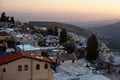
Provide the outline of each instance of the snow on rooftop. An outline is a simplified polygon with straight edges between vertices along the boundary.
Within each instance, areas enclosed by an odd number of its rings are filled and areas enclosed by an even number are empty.
[[[48,57],[52,60],[55,58],[53,57]]]
[[[27,51],[32,50],[40,50],[40,48],[39,47],[35,47],[31,45],[17,45],[17,46],[19,49]]]
[[[53,77],[55,78],[52,80],[112,80],[102,75],[88,74],[89,75],[76,76],[71,76],[64,73],[55,73]]]
[[[79,59],[76,63],[80,64],[81,66],[86,67],[86,65],[90,65],[90,63],[84,59]]]
[[[59,52],[61,50],[55,49],[51,50],[54,52]]]
[[[57,49],[57,47],[40,47],[40,50],[48,50]]]
[[[24,36],[21,34],[17,34],[16,37],[20,37],[20,38]]]
[[[120,65],[120,54],[117,52],[111,52],[109,53],[101,53],[100,56],[101,60],[102,60],[108,63],[112,63],[114,65]],[[110,56],[112,59],[110,61]]]
[[[81,64],[77,63],[73,63],[69,64],[64,64],[60,66],[59,65],[58,71],[59,73],[59,70],[67,73],[70,75],[75,76],[79,76],[83,75],[92,74],[92,71],[87,68],[82,66]]]
[[[72,80],[70,79],[76,80],[74,79],[78,77],[74,76],[70,76],[64,73],[55,73],[54,75],[54,79],[52,80]]]
[[[56,47],[36,47],[28,44],[26,45],[17,45],[17,47],[22,50],[23,50],[23,47],[25,51],[34,50],[50,50],[58,48]]]
[[[120,65],[120,54],[119,53],[115,53],[111,56],[113,56],[113,65]]]
[[[6,48],[6,52],[12,52],[16,50],[12,48],[8,48],[7,50]]]
[[[89,74],[91,75],[86,75],[80,76],[80,80],[110,80],[110,79],[102,75],[101,75]]]
[[[28,34],[16,34],[15,36],[18,38],[25,37],[31,36]]]

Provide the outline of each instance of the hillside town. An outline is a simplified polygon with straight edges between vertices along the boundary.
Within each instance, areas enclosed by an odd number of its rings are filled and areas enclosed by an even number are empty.
[[[96,37],[94,34],[92,35],[88,38],[77,34],[72,32],[68,32],[65,28],[61,29],[57,26],[54,26],[54,28],[47,28],[47,24],[46,26],[35,26],[31,24],[27,23],[23,23],[19,21],[15,21],[13,17],[6,16],[5,12],[4,11],[1,15],[0,20],[0,80],[120,80],[120,52],[109,49],[105,43],[99,40],[98,41]],[[96,46],[99,48],[94,48],[94,46]],[[88,53],[92,53],[93,54],[88,54]]]

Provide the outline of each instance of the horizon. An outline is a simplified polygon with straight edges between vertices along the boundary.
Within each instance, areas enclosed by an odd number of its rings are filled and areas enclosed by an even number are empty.
[[[87,24],[88,23],[101,21],[108,20],[120,20],[120,4],[119,6],[120,1],[118,0],[91,0],[93,1],[87,0],[79,0],[81,1],[75,0],[62,0],[58,1],[54,0],[20,0],[1,0],[0,3],[0,13],[5,12],[7,16],[14,16],[16,21],[17,20],[18,20],[22,22],[37,21],[50,21],[63,22],[75,24],[77,23],[81,23],[81,25]]]

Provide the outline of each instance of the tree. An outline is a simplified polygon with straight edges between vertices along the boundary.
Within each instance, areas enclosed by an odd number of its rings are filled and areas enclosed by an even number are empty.
[[[1,15],[1,22],[6,22],[6,16],[4,11]]]
[[[6,38],[5,41],[7,43],[7,47],[10,48],[15,48],[16,44],[15,46],[15,40],[11,38]]]
[[[54,30],[52,28],[48,28],[47,31],[47,35],[54,35]]]
[[[13,25],[15,23],[14,18],[15,17],[11,17],[10,23],[11,22]]]
[[[97,39],[95,35],[92,35],[87,41],[87,49],[86,47],[87,53],[87,59],[92,62],[92,61],[97,59],[98,57],[98,49],[97,51],[98,47],[98,43]]]
[[[6,16],[5,18],[5,22],[9,22],[9,16]]]
[[[58,27],[56,26],[55,28],[54,35],[57,36],[58,36]]]
[[[45,46],[45,41],[42,39],[38,41],[38,44],[41,48],[41,46]]]
[[[58,43],[63,44],[67,41],[67,32],[65,28],[64,27],[60,33],[60,42]]]
[[[5,12],[1,13],[1,20],[0,18],[1,22],[10,22],[14,24],[15,23],[14,18],[15,17],[11,17],[11,18],[8,16],[5,15]],[[9,19],[10,18],[10,21]]]
[[[75,54],[78,59],[81,58],[83,58],[85,55],[85,48],[75,48]]]
[[[64,47],[68,54],[70,54],[74,52],[75,48],[74,42],[71,42],[69,41],[65,43],[64,46]]]

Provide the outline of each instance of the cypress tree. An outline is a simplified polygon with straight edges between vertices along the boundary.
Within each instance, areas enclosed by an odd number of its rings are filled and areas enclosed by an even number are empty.
[[[75,48],[74,42],[69,42],[71,41],[67,42],[64,44],[65,50],[66,50],[68,54],[70,54],[74,52]]]
[[[52,28],[48,28],[47,31],[47,35],[54,35],[54,30]]]
[[[87,53],[87,59],[92,62],[92,61],[97,59],[98,57],[98,49],[97,51],[98,47],[98,43],[97,39],[95,35],[92,35],[87,41],[87,49],[86,47]]]
[[[4,11],[1,15],[1,22],[6,22],[6,16]]]
[[[60,33],[60,42],[58,43],[63,44],[67,41],[67,32],[65,28],[64,27]]]
[[[13,25],[15,23],[14,18],[15,17],[11,17],[11,20],[10,20]]]
[[[58,27],[56,26],[55,28],[54,35],[57,36],[58,36]]]

